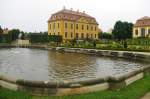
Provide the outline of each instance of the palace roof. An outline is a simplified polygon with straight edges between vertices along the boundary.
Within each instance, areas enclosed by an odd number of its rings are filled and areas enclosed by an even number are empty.
[[[70,10],[64,8],[64,9],[57,12],[53,14],[52,15],[48,21],[64,20],[75,21],[76,21],[81,18],[83,17],[84,18],[88,21],[90,22],[94,22],[97,23],[95,18],[89,15],[84,12],[79,12],[79,10],[77,11],[73,11],[72,9]]]
[[[146,16],[144,17],[143,17],[137,20],[134,26],[135,27],[139,27],[150,26],[150,17]]]

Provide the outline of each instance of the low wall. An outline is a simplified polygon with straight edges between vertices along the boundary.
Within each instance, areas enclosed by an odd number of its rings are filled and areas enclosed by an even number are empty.
[[[59,96],[64,95],[69,95],[86,93],[91,92],[104,90],[111,89],[109,90],[114,90],[123,88],[140,79],[144,77],[145,72],[149,72],[150,71],[150,67],[144,67],[142,68],[137,70],[121,76],[111,76],[104,78],[98,78],[80,81],[71,82],[67,81],[58,82],[38,81],[31,81],[20,79],[11,78],[3,76],[0,76],[0,86],[6,88],[14,90],[26,91],[29,92],[34,95],[55,95]],[[62,52],[81,53],[90,55],[101,56],[111,57],[122,58],[131,59],[140,61],[149,62],[150,56],[150,54],[148,53],[137,52],[119,51],[102,50],[92,49],[71,48],[56,47],[56,48],[49,47],[45,45],[41,46],[42,45],[28,45],[26,46],[19,46],[17,47],[36,48],[41,49],[58,51]],[[12,46],[10,47],[14,47],[16,46]]]

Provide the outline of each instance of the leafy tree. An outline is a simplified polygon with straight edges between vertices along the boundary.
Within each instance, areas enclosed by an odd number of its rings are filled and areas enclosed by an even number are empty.
[[[131,23],[119,21],[117,21],[114,27],[114,29],[112,33],[113,33],[114,38],[120,40],[124,40],[128,38],[132,38],[132,32],[133,24]]]
[[[100,38],[103,39],[112,39],[112,34],[104,32],[100,34]]]
[[[0,42],[2,42],[2,37],[3,31],[0,25]]]
[[[0,34],[3,34],[3,30],[0,25]]]
[[[20,30],[18,29],[13,29],[9,31],[8,34],[11,35],[11,41],[13,41],[17,39],[18,39],[18,35],[20,34]]]

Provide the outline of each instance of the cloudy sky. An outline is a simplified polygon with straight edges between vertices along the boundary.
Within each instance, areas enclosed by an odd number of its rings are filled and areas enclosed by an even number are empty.
[[[98,22],[100,25],[99,27],[104,31],[106,31],[114,26],[115,22],[118,20],[126,21],[135,23],[136,19],[137,19],[144,16],[150,16],[150,0],[0,0],[0,24],[2,28],[6,28],[7,27],[11,29],[14,28],[19,28],[19,29],[27,32],[42,31],[47,31],[47,21],[51,14],[57,12],[55,11],[61,10],[65,5],[67,9],[74,8],[72,9],[76,11],[78,8],[81,12],[85,11],[88,14],[95,17]]]

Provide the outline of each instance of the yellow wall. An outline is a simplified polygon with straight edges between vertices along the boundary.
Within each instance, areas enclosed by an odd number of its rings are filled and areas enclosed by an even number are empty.
[[[150,26],[146,26],[144,27],[134,27],[133,30],[133,38],[141,37],[141,29],[144,28],[145,30],[145,37],[150,37],[150,32],[149,34]],[[136,32],[134,31],[138,30],[138,34],[136,34]]]
[[[61,34],[64,40],[69,40],[76,39],[76,33],[78,33],[79,37],[79,39],[82,39],[81,36],[82,32],[84,34],[84,38],[83,39],[86,39],[87,35],[86,37],[87,33],[89,34],[89,38],[91,38],[91,34],[93,35],[93,39],[98,39],[98,33],[100,32],[98,26],[95,22],[90,22],[84,18],[83,17],[81,18],[77,21],[76,22],[72,21],[62,20],[60,21],[48,22],[48,34],[54,35],[55,32],[55,35],[58,35],[58,31],[60,36]],[[65,28],[65,23],[67,23],[67,28]],[[76,29],[76,24],[78,24],[78,29]],[[67,32],[67,37],[65,37],[65,32]],[[71,24],[73,25],[73,29],[71,29]],[[82,29],[82,24],[84,27],[83,31]],[[89,28],[88,29],[87,31],[87,24]],[[93,27],[93,30],[91,30],[91,27]],[[54,27],[54,22],[55,24],[55,30]],[[71,37],[71,32],[72,34],[73,37]],[[58,22],[59,24],[59,29],[58,26]],[[50,30],[50,26],[51,24],[51,28]],[[96,31],[95,29],[96,26]],[[95,36],[96,34],[96,38]]]

